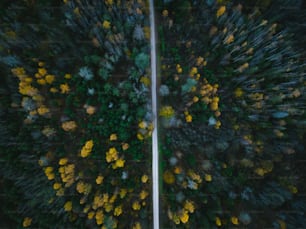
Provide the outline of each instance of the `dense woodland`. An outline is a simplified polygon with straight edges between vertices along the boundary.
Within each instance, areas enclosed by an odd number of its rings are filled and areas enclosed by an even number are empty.
[[[149,3],[145,0],[47,0],[0,1],[0,228],[152,228],[151,134],[153,129],[151,105],[150,34]],[[160,228],[257,228],[294,229],[306,227],[305,169],[306,105],[306,47],[306,3],[301,0],[204,0],[155,0],[156,25],[158,37],[159,107],[158,117],[160,162]]]

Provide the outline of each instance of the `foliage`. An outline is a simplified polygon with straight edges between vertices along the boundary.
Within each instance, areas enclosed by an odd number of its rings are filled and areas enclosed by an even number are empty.
[[[272,227],[277,228],[295,228],[303,222],[298,214],[285,217],[282,213],[294,209],[290,204],[299,198],[300,189],[304,191],[304,186],[299,183],[299,179],[303,180],[300,170],[295,169],[299,157],[303,157],[304,147],[303,143],[305,116],[304,108],[305,100],[305,66],[301,53],[294,48],[291,34],[265,19],[259,14],[251,10],[249,15],[243,14],[241,5],[235,5],[228,1],[184,1],[191,5],[181,10],[174,2],[160,3],[160,28],[162,76],[160,83],[168,88],[169,93],[161,98],[161,110],[165,105],[174,109],[172,119],[178,120],[179,125],[169,125],[164,116],[160,116],[161,136],[161,152],[163,156],[163,188],[162,192],[164,217],[163,222],[166,227],[175,228],[185,224],[191,228],[237,227],[260,228]],[[305,199],[299,199],[301,206],[305,206]]]
[[[150,110],[146,109],[149,104],[148,85],[141,81],[142,77],[147,77],[149,60],[148,29],[148,19],[146,3],[134,1],[115,2],[111,1],[89,1],[39,2],[26,1],[17,3],[9,3],[3,17],[4,25],[1,29],[1,61],[6,81],[5,96],[8,100],[1,104],[8,126],[1,122],[1,150],[1,175],[4,184],[12,184],[12,189],[2,192],[9,197],[2,209],[6,207],[14,209],[6,213],[19,227],[56,228],[135,228],[151,226],[150,185],[150,137],[152,130]],[[135,29],[145,31],[142,38],[132,36]],[[146,124],[139,127],[139,123]],[[18,123],[13,123],[16,118]]]

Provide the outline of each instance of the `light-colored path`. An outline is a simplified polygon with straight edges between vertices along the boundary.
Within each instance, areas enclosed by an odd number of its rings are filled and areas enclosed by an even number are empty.
[[[152,181],[153,201],[153,229],[159,229],[159,166],[158,143],[158,127],[157,120],[158,116],[157,111],[157,68],[156,45],[156,36],[155,19],[154,0],[150,0],[150,32],[151,54],[151,89],[152,103],[153,121],[154,129],[152,135],[152,175],[153,183]]]

